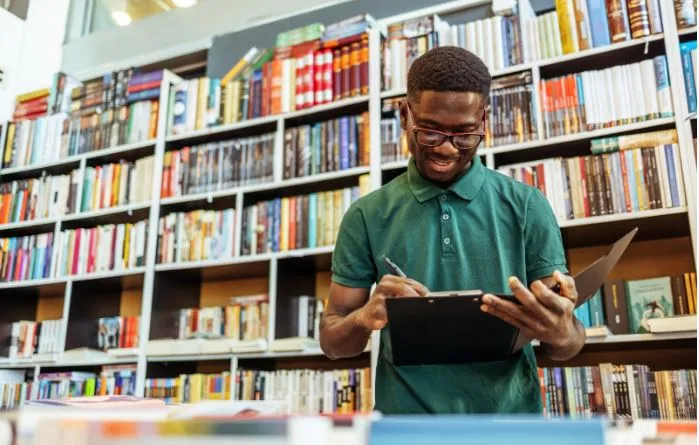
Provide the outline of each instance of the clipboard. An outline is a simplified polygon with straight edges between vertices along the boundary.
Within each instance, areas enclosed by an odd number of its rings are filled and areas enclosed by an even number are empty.
[[[441,364],[458,364],[478,362],[505,361],[532,341],[515,327],[494,316],[481,311],[482,297],[486,292],[479,290],[435,292],[425,297],[404,297],[386,299],[386,306],[394,366]],[[574,276],[578,293],[577,307],[589,300],[602,285],[638,231],[636,227],[614,243],[607,254],[603,256]],[[520,304],[513,294],[493,294],[503,299]]]

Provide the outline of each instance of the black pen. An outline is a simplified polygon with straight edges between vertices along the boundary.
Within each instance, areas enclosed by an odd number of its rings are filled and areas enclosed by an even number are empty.
[[[386,256],[384,254],[384,262],[386,266],[391,272],[393,274],[403,278],[407,278],[406,274],[396,265]]]

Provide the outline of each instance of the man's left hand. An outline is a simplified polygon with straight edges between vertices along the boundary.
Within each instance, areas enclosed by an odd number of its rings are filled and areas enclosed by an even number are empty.
[[[575,318],[573,313],[577,299],[577,292],[573,278],[556,271],[551,278],[560,285],[560,294],[553,291],[540,280],[534,281],[529,289],[515,277],[511,277],[509,281],[510,288],[521,305],[510,302],[490,294],[484,295],[481,309],[520,329],[523,334],[533,339],[537,339],[544,345],[552,350],[552,358],[565,359],[578,353],[584,343],[585,333],[580,322]]]

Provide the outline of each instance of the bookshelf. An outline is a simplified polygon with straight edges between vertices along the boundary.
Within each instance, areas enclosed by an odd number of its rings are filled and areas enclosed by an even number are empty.
[[[445,15],[489,2],[460,0],[383,19],[368,31],[368,93],[306,108],[170,135],[168,106],[158,108],[156,137],[38,164],[0,169],[0,182],[77,172],[82,176],[88,168],[108,163],[152,157],[152,175],[146,200],[30,221],[0,224],[0,237],[52,232],[55,238],[63,231],[146,220],[143,264],[131,268],[0,283],[2,292],[17,298],[5,299],[12,320],[62,320],[62,349],[86,347],[86,340],[72,340],[80,321],[109,316],[138,316],[138,347],[97,355],[63,352],[39,357],[0,361],[0,367],[31,370],[35,380],[43,370],[96,370],[103,365],[135,364],[136,394],[143,395],[147,378],[173,377],[182,372],[236,373],[238,369],[304,366],[337,369],[374,366],[378,349],[376,334],[358,359],[329,362],[315,344],[285,351],[272,348],[279,332],[291,329],[283,320],[293,295],[325,295],[329,284],[332,241],[309,247],[243,254],[247,234],[243,233],[244,209],[278,198],[288,198],[358,186],[373,191],[406,169],[408,160],[382,161],[381,120],[385,101],[405,95],[404,88],[382,89],[382,39],[390,25],[432,14]],[[478,149],[490,169],[517,163],[589,154],[592,139],[664,129],[676,128],[686,205],[559,220],[573,273],[600,255],[606,245],[636,225],[641,228],[639,236],[612,277],[630,280],[696,270],[696,171],[694,167],[692,125],[688,119],[678,42],[696,33],[696,27],[678,31],[672,10],[662,9],[663,33],[543,59],[531,60],[492,71],[494,79],[523,72],[531,72],[536,129],[533,140]],[[635,63],[658,54],[666,54],[674,115],[545,138],[540,81],[620,63]],[[271,137],[271,174],[266,178],[174,196],[162,197],[166,157],[185,147],[264,136]],[[284,179],[285,134],[291,128],[368,112],[368,164],[304,176]],[[169,336],[158,321],[165,312],[188,308],[226,305],[230,297],[266,293],[269,307],[265,337],[247,342],[165,341]],[[233,209],[232,251],[218,258],[176,262],[161,262],[158,249],[161,218],[172,213],[199,211],[222,211]],[[682,365],[691,364],[688,354],[696,355],[696,331],[667,334],[623,334],[591,338],[577,361],[589,364],[601,359],[640,358],[634,350],[655,350],[658,343],[683,351]],[[159,103],[168,105],[173,88],[185,79],[165,70],[160,84]],[[7,126],[3,126],[0,148],[5,146]]]

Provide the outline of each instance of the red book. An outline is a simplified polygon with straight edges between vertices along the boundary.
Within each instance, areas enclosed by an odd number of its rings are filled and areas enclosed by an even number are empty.
[[[331,49],[327,49],[323,51],[323,72],[322,76],[323,80],[323,103],[328,103],[333,101],[334,94],[333,91],[333,53]]]
[[[325,103],[325,55],[325,50],[320,50],[315,52],[314,57],[314,104],[321,104]]]
[[[364,95],[368,94],[368,63],[369,59],[368,38],[368,34],[363,34],[360,47],[360,93]]]
[[[350,71],[351,69],[350,46],[344,46],[341,50],[341,97],[344,98],[350,97],[351,93],[351,75]]]
[[[333,50],[333,75],[332,80],[333,96],[333,100],[336,101],[342,98],[342,66],[341,51],[339,48]]]

